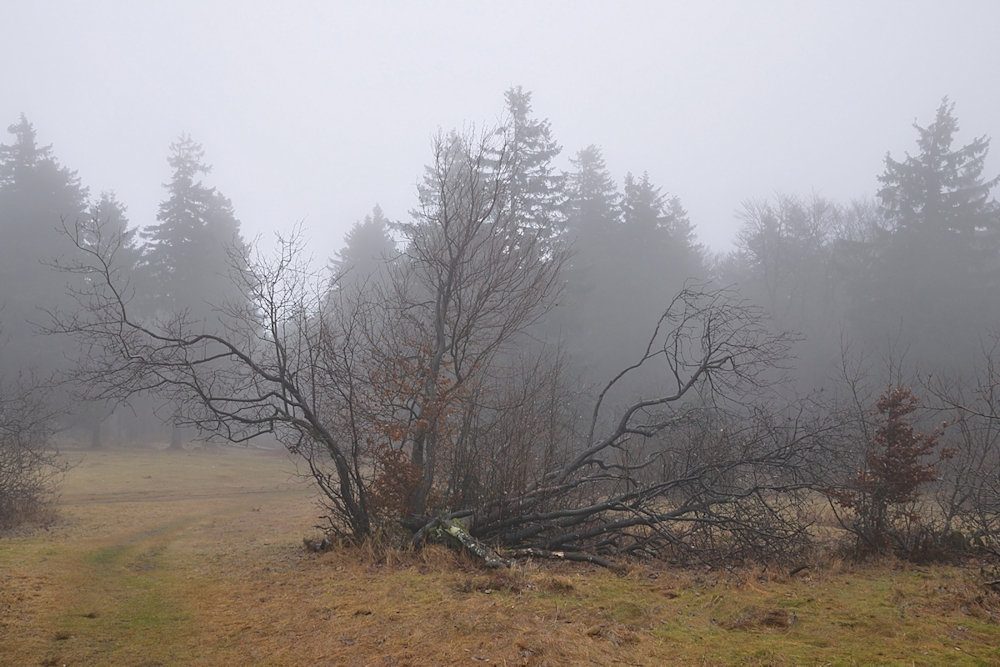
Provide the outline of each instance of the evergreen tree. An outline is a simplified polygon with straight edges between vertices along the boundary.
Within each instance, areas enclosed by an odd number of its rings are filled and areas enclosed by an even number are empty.
[[[107,243],[114,237],[118,237],[122,240],[115,254],[116,268],[129,277],[129,284],[134,285],[131,274],[138,268],[141,258],[141,253],[137,243],[137,230],[129,226],[125,205],[118,201],[114,193],[109,191],[104,191],[98,200],[89,206],[87,216],[87,223],[83,228],[84,235],[83,242],[87,245],[96,246],[98,242]],[[97,449],[103,446],[102,424],[113,414],[113,407],[102,403],[92,403],[79,406],[79,422],[89,431],[91,447]]]
[[[970,259],[984,232],[996,232],[1000,223],[1000,207],[990,196],[990,192],[1000,181],[1000,176],[985,181],[983,175],[990,142],[986,136],[978,137],[962,148],[953,149],[954,134],[958,131],[958,123],[953,114],[954,106],[946,97],[938,108],[934,122],[925,128],[917,125],[919,154],[899,162],[886,155],[886,171],[879,178],[882,187],[878,194],[887,217],[895,223],[895,234],[897,243],[919,238],[918,243],[929,241],[970,253]]]
[[[621,202],[622,218],[622,238],[647,275],[647,282],[656,285],[658,289],[667,289],[671,286],[676,286],[678,291],[686,279],[702,276],[704,272],[702,247],[697,241],[693,226],[689,220],[678,196],[667,197],[652,184],[646,172],[637,180],[629,172],[624,179],[624,195]]]
[[[631,174],[625,175],[623,195],[619,194],[599,149],[589,145],[572,160],[575,171],[567,175],[567,203],[569,235],[573,242],[573,256],[566,272],[567,302],[561,325],[569,343],[569,349],[582,365],[587,382],[601,384],[630,363],[641,353],[653,327],[672,297],[682,288],[686,280],[704,275],[703,251],[696,241],[693,228],[679,199],[663,195],[646,174],[637,179]],[[624,391],[635,390],[636,386],[623,386]]]
[[[169,196],[160,205],[156,224],[144,230],[144,263],[151,292],[152,309],[174,313],[186,312],[196,319],[207,319],[214,308],[240,296],[229,277],[231,255],[229,249],[241,249],[244,244],[231,202],[214,188],[204,185],[198,175],[210,173],[211,167],[204,164],[204,149],[187,135],[181,135],[170,147],[168,162],[174,171],[171,181],[165,185]]]
[[[613,179],[608,171],[600,148],[593,144],[579,152],[570,162],[575,170],[567,175],[567,207],[570,236],[587,238],[608,235],[620,219],[619,196]]]
[[[510,193],[515,214],[521,216],[528,226],[542,231],[550,244],[558,244],[565,234],[565,216],[563,211],[565,198],[565,176],[554,168],[553,162],[560,153],[561,148],[552,136],[551,127],[549,120],[539,120],[531,117],[531,94],[518,85],[505,92],[505,100],[508,117],[508,144],[506,148],[512,155]]]
[[[51,146],[38,146],[34,127],[22,113],[19,122],[7,128],[15,140],[9,145],[0,145],[0,285],[0,324],[7,347],[3,356],[8,365],[7,372],[30,367],[49,371],[64,354],[65,341],[36,336],[32,322],[45,325],[47,317],[43,311],[56,308],[64,303],[67,277],[46,265],[59,257],[65,244],[56,231],[64,222],[71,225],[85,216],[87,193],[76,173],[60,165],[53,155]]]
[[[979,350],[981,337],[1000,326],[1000,300],[997,296],[996,254],[1000,220],[1000,207],[990,194],[1000,177],[987,180],[983,177],[990,139],[980,136],[965,146],[953,148],[954,136],[959,126],[946,97],[938,108],[934,121],[925,128],[915,124],[919,153],[899,162],[886,155],[886,171],[878,178],[883,188],[877,193],[890,231],[880,239],[869,273],[855,283],[855,322],[866,338],[873,341],[893,337],[910,346],[913,353],[925,366],[959,368],[969,364]]]
[[[137,228],[129,226],[129,220],[127,216],[127,207],[119,201],[113,191],[103,191],[99,199],[89,206],[87,216],[92,230],[100,225],[100,233],[106,239],[112,236],[121,236],[121,245],[115,257],[121,270],[131,272],[139,266],[141,259],[141,250],[138,244],[138,232]]]
[[[606,281],[609,271],[619,271],[621,267],[612,267],[613,259],[608,253],[617,240],[620,222],[619,196],[613,179],[608,171],[600,149],[593,144],[579,152],[571,162],[576,170],[567,175],[567,234],[573,253],[566,275],[571,301],[578,301],[598,288],[601,283]]]
[[[622,265],[621,261],[619,194],[598,146],[591,145],[580,151],[570,162],[575,169],[566,176],[567,204],[567,237],[572,254],[564,275],[566,284],[564,307],[555,314],[559,333],[567,340],[567,348],[582,371],[585,382],[592,385],[604,382],[620,366],[632,340],[623,342],[623,336],[633,338],[638,327],[623,320],[625,310],[620,287],[622,274],[631,268],[631,264]]]
[[[345,245],[337,254],[337,258],[330,261],[330,269],[334,278],[339,278],[341,285],[363,283],[376,275],[385,261],[390,260],[397,254],[395,242],[390,233],[391,222],[385,216],[380,206],[376,205],[371,214],[367,215],[363,221],[356,222],[345,236]]]
[[[165,185],[169,196],[160,205],[156,224],[144,230],[143,267],[147,282],[143,291],[149,312],[159,314],[168,320],[176,316],[210,330],[224,324],[221,306],[242,306],[243,295],[231,278],[232,260],[243,256],[245,248],[231,202],[214,188],[206,186],[198,177],[212,169],[203,163],[204,149],[187,135],[181,135],[170,147],[169,165],[174,171],[171,181]],[[170,449],[181,449],[182,440],[175,410]]]

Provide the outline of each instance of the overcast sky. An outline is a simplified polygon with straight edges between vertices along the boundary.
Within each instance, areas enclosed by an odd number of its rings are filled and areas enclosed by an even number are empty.
[[[581,2],[150,2],[52,2],[5,0],[0,56],[0,128],[14,122],[23,111],[63,164],[77,170],[93,194],[112,188],[128,207],[132,224],[151,224],[168,178],[167,145],[182,131],[203,143],[214,170],[205,180],[231,198],[248,237],[305,221],[314,255],[323,259],[339,249],[344,232],[379,202],[392,219],[405,218],[415,202],[415,187],[436,129],[496,122],[506,89],[515,84],[533,92],[536,116],[549,119],[563,150],[562,162],[590,143],[600,145],[618,183],[627,171],[648,172],[654,182],[682,199],[703,242],[715,249],[727,248],[737,226],[732,215],[743,199],[781,192],[824,195],[839,200],[875,193],[885,153],[915,152],[914,122],[929,124],[943,95],[955,102],[963,140],[1000,133],[1000,90],[996,75],[1000,51],[1000,2]],[[993,155],[991,177],[1000,166]]]

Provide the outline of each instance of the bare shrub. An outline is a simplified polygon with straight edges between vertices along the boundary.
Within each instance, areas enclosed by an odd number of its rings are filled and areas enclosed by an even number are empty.
[[[944,525],[943,532],[954,550],[984,552],[1000,558],[1000,373],[997,356],[1000,339],[995,336],[992,347],[985,349],[972,377],[931,377],[926,383],[930,392],[937,399],[939,408],[951,416],[948,431],[948,443],[955,455],[942,465],[942,481],[934,497]]]
[[[27,382],[8,384],[0,383],[0,530],[7,530],[26,522],[43,519],[56,488],[56,482],[68,466],[54,448],[51,439],[52,416],[49,410],[45,392]]]

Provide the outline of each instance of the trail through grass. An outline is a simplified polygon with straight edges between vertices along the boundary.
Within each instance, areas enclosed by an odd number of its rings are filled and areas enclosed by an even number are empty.
[[[948,567],[852,567],[838,562],[818,564],[792,578],[764,568],[737,572],[677,571],[654,565],[631,564],[625,577],[587,565],[529,563],[523,571],[484,572],[456,554],[434,547],[412,554],[391,553],[383,557],[347,549],[314,555],[301,548],[301,537],[312,534],[316,512],[307,488],[290,476],[293,465],[282,456],[228,448],[186,452],[109,450],[87,454],[68,477],[60,508],[62,522],[49,530],[0,540],[0,665],[145,665],[510,665],[1000,665],[1000,598],[984,586],[978,572]]]

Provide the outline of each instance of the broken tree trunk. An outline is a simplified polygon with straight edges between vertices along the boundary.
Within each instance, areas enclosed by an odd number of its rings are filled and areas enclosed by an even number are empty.
[[[413,540],[416,545],[431,536],[438,537],[454,545],[462,548],[483,562],[484,566],[491,569],[510,568],[513,562],[502,557],[489,547],[481,542],[471,535],[458,523],[449,519],[436,519],[420,530]]]
[[[619,570],[623,568],[614,562],[591,554],[579,552],[552,551],[534,548],[516,549],[508,554],[513,558],[540,558],[592,563],[599,566],[614,570]]]

